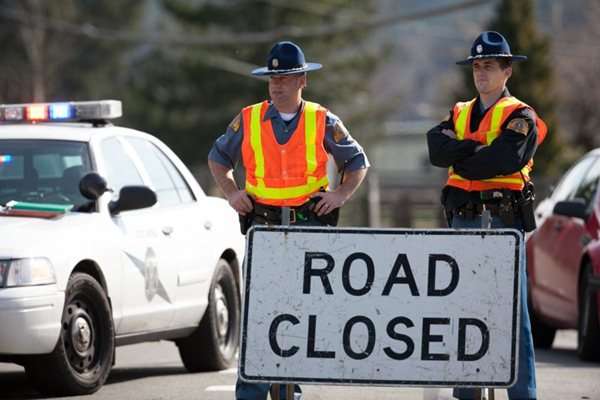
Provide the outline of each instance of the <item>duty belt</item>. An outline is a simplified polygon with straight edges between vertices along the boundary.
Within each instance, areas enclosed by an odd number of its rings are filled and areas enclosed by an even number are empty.
[[[253,212],[255,220],[255,222],[273,225],[278,225],[282,224],[282,214],[283,207],[266,205],[258,203],[255,203]],[[306,204],[294,207],[289,207],[290,213],[290,219],[289,223],[293,224],[297,222],[309,220],[308,219],[310,211],[308,202]]]
[[[471,219],[481,216],[484,210],[489,210],[491,215],[498,217],[507,225],[512,225],[515,221],[516,217],[521,216],[517,205],[514,201],[504,201],[500,202],[474,203],[470,202],[451,211],[452,214],[460,216],[464,218]]]

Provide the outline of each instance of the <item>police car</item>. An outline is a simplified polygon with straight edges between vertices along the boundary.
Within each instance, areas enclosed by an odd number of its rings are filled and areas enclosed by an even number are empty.
[[[224,200],[207,196],[185,166],[170,149],[155,137],[135,130],[114,126],[109,121],[121,115],[121,102],[113,100],[87,102],[1,105],[0,113],[0,361],[22,364],[35,388],[44,393],[68,395],[93,393],[103,385],[115,360],[115,346],[155,340],[172,340],[177,344],[183,364],[190,371],[223,369],[233,361],[238,346],[240,313],[240,265],[243,259],[244,240],[239,231],[237,216]]]

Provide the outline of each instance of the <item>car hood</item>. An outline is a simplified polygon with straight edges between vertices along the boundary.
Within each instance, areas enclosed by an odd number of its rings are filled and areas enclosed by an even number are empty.
[[[0,257],[7,256],[13,257],[26,256],[37,253],[42,249],[52,248],[56,249],[67,245],[73,246],[85,239],[87,231],[92,231],[99,221],[99,215],[79,213],[68,213],[51,219],[9,216],[0,216]]]

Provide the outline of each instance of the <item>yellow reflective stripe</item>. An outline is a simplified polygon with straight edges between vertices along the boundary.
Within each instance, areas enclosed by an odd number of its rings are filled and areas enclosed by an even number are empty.
[[[258,181],[260,186],[264,186],[263,180],[265,172],[265,167],[263,150],[261,140],[261,115],[262,103],[259,103],[252,106],[251,113],[251,125],[250,129],[251,137],[251,146],[254,152],[255,164],[255,172],[254,174]]]
[[[513,183],[522,184],[523,182],[523,180],[519,177],[515,177],[517,178],[494,178],[481,180],[481,182],[494,182]]]
[[[455,126],[456,134],[458,140],[463,140],[465,135],[466,130],[467,116],[472,103],[472,101],[468,103],[463,107],[462,107],[457,118]]]
[[[500,126],[503,113],[506,106],[503,104],[501,105],[497,105],[493,110],[491,119],[490,130],[486,134],[486,143],[487,145],[491,144],[496,137],[497,137],[500,132]]]
[[[316,143],[316,138],[317,134],[316,127],[317,103],[305,102],[304,114],[305,122],[305,131],[306,153],[306,172],[309,179],[317,168]]]
[[[464,178],[461,176],[457,174],[451,174],[449,177],[449,179],[460,180],[466,181],[469,179]]]
[[[478,180],[480,182],[495,182],[516,183],[523,183],[523,180],[519,177],[496,177],[494,178]],[[450,179],[466,181],[469,179],[464,178],[461,176],[457,174],[453,174],[449,176],[449,180]]]
[[[496,139],[500,132],[500,127],[502,122],[502,118],[505,108],[512,105],[521,103],[516,98],[510,97],[506,97],[499,101],[494,108],[492,115],[492,118],[489,131],[486,134],[486,144],[489,145]]]
[[[322,187],[326,187],[328,183],[328,178],[325,176],[319,180],[315,180],[314,182],[303,185],[293,187],[277,188],[259,187],[246,182],[246,191],[262,199],[279,199],[283,200],[295,198],[311,194],[317,191]]]

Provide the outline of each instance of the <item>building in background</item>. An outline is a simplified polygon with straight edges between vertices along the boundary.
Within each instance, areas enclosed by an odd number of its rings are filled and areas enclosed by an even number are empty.
[[[385,125],[385,133],[369,148],[369,155],[372,166],[369,171],[368,184],[369,225],[380,227],[398,227],[429,228],[444,227],[445,223],[440,201],[440,190],[446,180],[447,170],[435,167],[430,164],[426,142],[426,132],[439,122],[429,120],[417,120],[401,122],[390,122]]]

